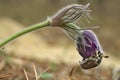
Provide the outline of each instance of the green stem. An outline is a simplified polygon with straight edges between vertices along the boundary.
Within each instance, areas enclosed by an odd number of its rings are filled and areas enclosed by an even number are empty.
[[[23,30],[16,33],[12,35],[6,39],[0,42],[0,47],[1,47],[13,40],[25,34],[38,29],[41,28],[48,26],[50,26],[50,22],[51,21],[47,20],[43,22],[35,25],[33,25],[24,29]]]

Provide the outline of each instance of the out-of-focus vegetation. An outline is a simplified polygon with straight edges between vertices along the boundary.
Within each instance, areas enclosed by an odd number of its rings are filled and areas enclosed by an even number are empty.
[[[72,4],[76,4],[74,3],[81,4],[87,4],[89,1],[90,5],[91,3],[90,8],[93,12],[92,11],[93,19],[95,20],[92,20],[90,25],[91,26],[91,24],[100,26],[100,28],[94,31],[97,33],[97,34],[104,49],[106,51],[114,55],[119,56],[120,56],[120,36],[119,38],[120,31],[120,27],[119,29],[120,23],[119,24],[120,19],[120,15],[119,17],[120,12],[120,8],[119,5],[120,1],[118,0],[33,0],[23,0],[25,1],[17,0],[0,0],[0,17],[8,17],[13,19],[26,26],[34,24],[46,19],[47,19],[48,16],[51,16],[61,8],[67,5]],[[49,29],[49,30],[44,29],[38,32],[43,33],[41,34],[37,34],[40,35],[48,42],[56,43],[56,41],[54,41],[53,37],[57,37],[59,40],[63,38],[60,37],[66,37],[62,31],[58,30],[57,31],[53,29]],[[55,35],[59,35],[59,37],[57,36]],[[89,25],[85,25],[88,26],[89,26]],[[47,40],[46,38],[47,36]]]

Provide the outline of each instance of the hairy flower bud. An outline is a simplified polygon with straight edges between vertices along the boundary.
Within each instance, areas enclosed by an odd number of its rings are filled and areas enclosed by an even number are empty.
[[[106,57],[108,56],[103,56],[103,49],[102,49],[100,44],[97,38],[97,37],[93,31],[89,30],[85,30],[82,32],[82,36],[77,36],[77,42],[76,40],[77,48],[77,49],[79,53],[83,58],[82,62],[80,62],[81,67],[85,69],[89,69],[97,66],[101,63],[102,57]]]
[[[82,38],[81,36],[77,36],[77,50],[78,50],[80,54],[84,59],[94,55],[96,55],[96,51],[99,51],[100,55],[101,53],[102,55],[103,51],[99,42],[97,38],[97,37],[93,31],[89,30],[84,30],[82,33]]]
[[[83,58],[82,62],[80,62],[81,67],[84,69],[88,69],[98,66],[101,62],[103,57],[107,58],[109,56],[103,56],[103,49],[102,49],[100,44],[97,38],[97,37],[94,32],[89,29],[93,29],[97,27],[79,28],[81,27],[85,27],[81,25],[82,24],[76,25],[75,22],[79,22],[81,16],[82,14],[84,18],[85,16],[85,19],[90,18],[91,18],[89,12],[91,11],[88,9],[89,3],[86,5],[80,5],[76,4],[72,5],[69,6],[64,8],[60,11],[54,16],[50,19],[51,23],[51,26],[59,26],[64,29],[71,38],[76,41],[77,49],[79,53]],[[83,15],[84,13],[85,15]]]
[[[80,16],[84,13],[88,13],[91,11],[89,10],[88,9],[89,3],[86,5],[82,5],[74,4],[66,7],[59,11],[56,15],[51,18],[51,25],[54,26],[64,26],[65,24],[70,23],[80,18]]]

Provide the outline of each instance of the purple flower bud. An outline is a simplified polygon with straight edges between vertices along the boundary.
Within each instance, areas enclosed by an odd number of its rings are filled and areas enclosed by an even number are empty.
[[[80,54],[83,58],[84,59],[88,58],[88,57],[96,55],[96,51],[98,51],[101,55],[103,53],[103,49],[102,49],[100,44],[97,38],[97,37],[93,31],[89,30],[85,30],[82,32],[82,36],[77,36],[77,49]]]
[[[103,56],[103,49],[102,49],[100,44],[97,38],[97,37],[93,31],[89,30],[83,30],[82,35],[83,36],[79,36],[78,34],[77,39],[76,45],[77,43],[77,49],[79,53],[83,58],[82,62],[80,62],[81,67],[85,69],[89,69],[95,67],[100,64],[101,61]]]

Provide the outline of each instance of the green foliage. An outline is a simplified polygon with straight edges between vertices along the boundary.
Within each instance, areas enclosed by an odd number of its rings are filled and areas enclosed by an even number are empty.
[[[57,71],[57,65],[54,63],[50,63],[49,65],[50,69],[55,71],[56,69]]]
[[[54,77],[54,74],[52,73],[46,73],[48,72],[44,73],[41,75],[41,78],[48,79],[50,79]]]

